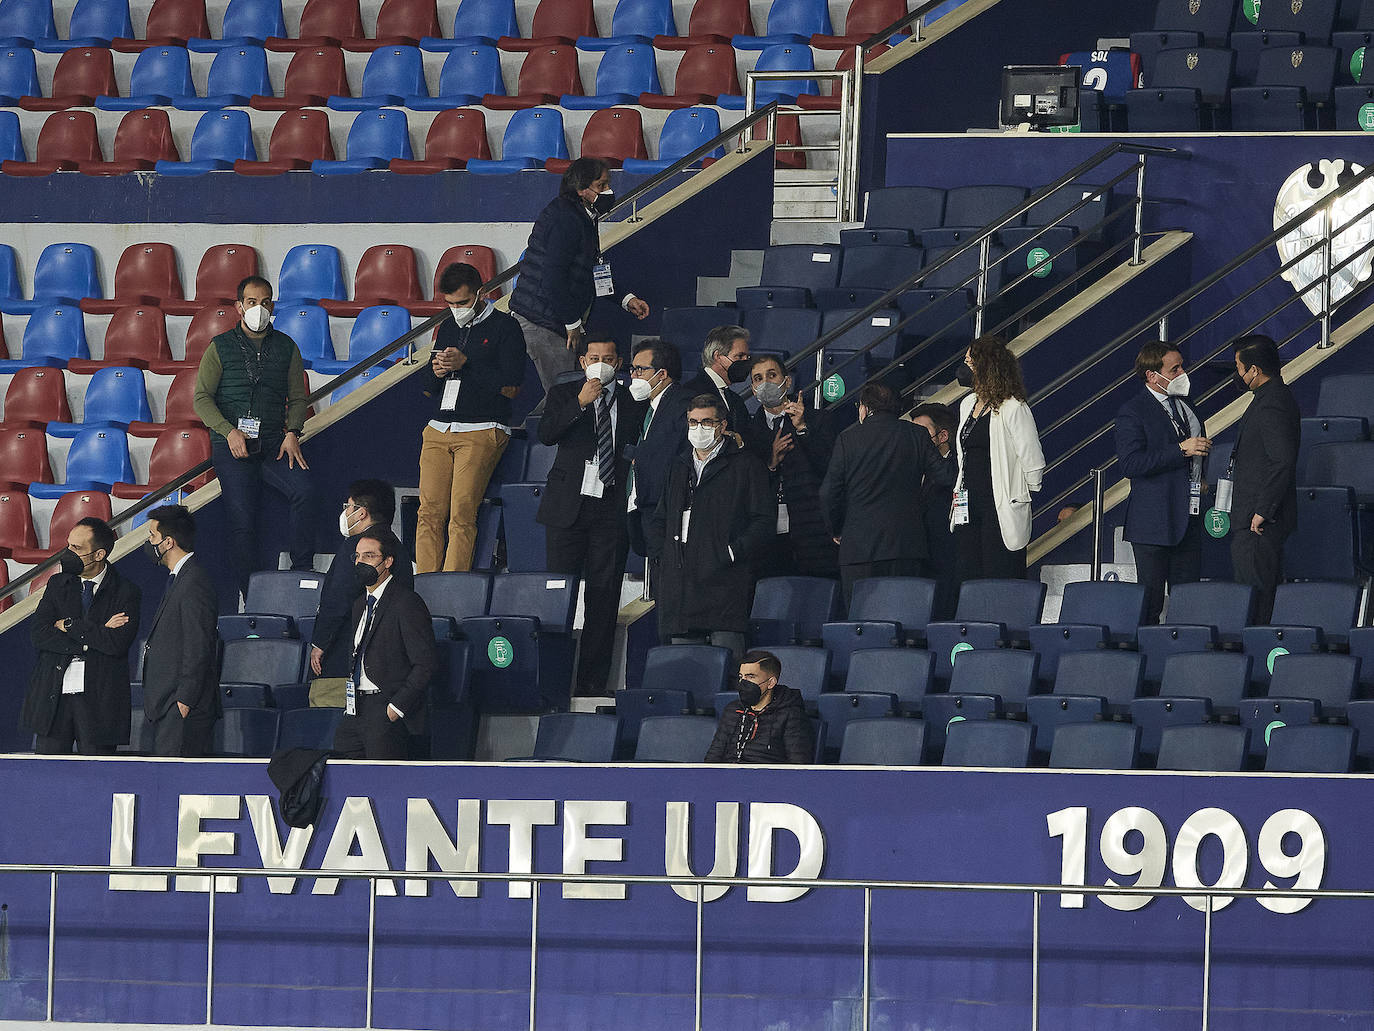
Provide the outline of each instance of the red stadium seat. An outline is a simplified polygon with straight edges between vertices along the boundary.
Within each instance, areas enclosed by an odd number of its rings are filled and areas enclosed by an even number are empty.
[[[529,51],[560,45],[572,45],[581,37],[598,37],[598,32],[595,24],[592,0],[540,0],[533,17],[532,29],[529,37],[501,37],[497,44],[500,49],[514,52]]]
[[[714,104],[719,95],[738,95],[742,93],[739,82],[734,48],[726,44],[700,44],[685,51],[678,67],[672,95],[642,93],[639,98],[640,106],[667,111],[704,104]]]
[[[735,35],[753,36],[754,31],[747,0],[696,0],[689,18],[687,35],[677,37],[660,35],[654,38],[654,45],[657,49],[680,50],[704,43],[729,44]]]
[[[489,246],[479,245],[455,245],[446,250],[435,267],[433,301],[411,302],[406,307],[415,315],[432,315],[441,311],[445,305],[438,287],[440,277],[447,266],[456,262],[466,263],[476,268],[485,283],[496,276],[496,259],[494,251]],[[499,287],[489,295],[493,300],[501,295],[501,291]]]
[[[132,305],[160,305],[164,299],[181,300],[183,293],[179,275],[175,250],[167,243],[142,243],[128,246],[121,255],[115,271],[113,297],[108,299],[87,298],[81,301],[81,310],[91,314],[112,314],[122,308]]]
[[[4,563],[0,563],[0,588],[8,587],[9,581],[8,570]],[[4,612],[14,604],[15,595],[7,595],[0,599],[0,612]]]
[[[407,245],[394,244],[369,246],[360,259],[355,273],[352,301],[322,299],[320,303],[331,316],[355,317],[365,308],[380,304],[407,305],[423,298],[414,251]]]
[[[167,111],[155,108],[132,111],[124,115],[116,132],[113,148],[113,161],[87,161],[80,164],[79,169],[83,174],[95,176],[123,175],[136,171],[152,171],[158,161],[181,161],[173,137]]]
[[[207,248],[200,261],[196,276],[194,300],[163,301],[161,306],[166,314],[193,316],[209,304],[236,300],[238,283],[248,276],[259,274],[258,254],[250,244],[218,244]]]
[[[60,571],[60,566],[54,565],[36,576],[27,584],[27,592],[24,596],[32,596],[41,590],[51,578],[54,575]]]
[[[167,395],[163,420],[159,422],[134,421],[129,424],[127,433],[132,437],[157,438],[170,428],[178,428],[203,425],[194,411],[193,405],[197,370],[191,367],[176,373]]]
[[[66,546],[68,535],[75,524],[82,518],[93,517],[108,522],[111,517],[110,495],[95,491],[72,491],[62,495],[53,511],[49,525],[48,548],[30,547],[15,548],[10,556],[16,561],[25,564],[36,564],[45,560]]]
[[[346,74],[343,53],[336,45],[300,49],[292,58],[286,73],[282,98],[257,95],[250,98],[250,106],[256,110],[291,111],[304,107],[323,106],[330,96],[351,96]]]
[[[340,41],[344,49],[357,52],[367,52],[388,46],[414,46],[422,39],[442,36],[435,0],[383,0],[378,14],[375,40],[361,37]]]
[[[618,169],[626,158],[649,159],[643,135],[642,117],[637,109],[615,107],[597,110],[589,120],[583,132],[581,143],[581,156],[598,158]],[[562,175],[571,164],[571,160],[550,158],[545,161],[545,170]]]
[[[62,54],[55,69],[50,97],[21,97],[19,103],[20,108],[31,111],[58,111],[76,107],[91,107],[98,96],[117,96],[118,92],[111,51],[107,48],[73,48]]]
[[[149,480],[146,484],[114,483],[111,493],[114,497],[124,500],[136,500],[157,489],[211,456],[211,449],[208,431],[201,427],[184,427],[176,429],[168,429],[158,436],[150,458]],[[194,479],[184,490],[193,490],[205,485],[214,476],[211,471]]]
[[[198,368],[202,356],[213,337],[232,329],[240,320],[234,303],[209,304],[193,317],[187,333],[185,359],[181,361],[167,360],[157,360],[149,363],[150,372],[166,375],[176,375],[185,370]]]
[[[24,491],[7,491],[0,494],[0,557],[9,557],[15,549],[37,549],[38,539],[32,522],[30,497]]]
[[[570,45],[557,45],[533,50],[527,54],[519,72],[517,94],[513,96],[489,94],[483,97],[482,106],[495,110],[519,110],[546,104],[557,104],[563,95],[582,96],[583,92],[578,66],[576,49]]]
[[[775,147],[782,148],[788,145],[801,145],[799,118],[796,114],[785,114],[781,113],[775,116]],[[803,169],[808,168],[806,152],[777,149],[774,158],[776,168]],[[759,123],[754,127],[753,139],[763,139],[766,135],[767,127],[765,123]]]
[[[486,130],[484,113],[479,108],[456,108],[439,112],[433,120],[427,133],[423,160],[392,159],[389,165],[390,172],[405,174],[428,174],[451,169],[463,169],[469,159],[491,160],[491,152]]]
[[[862,43],[898,20],[908,13],[906,0],[851,0],[846,14],[843,35],[812,35],[810,44],[813,48],[832,50],[846,49]]]
[[[106,330],[103,359],[68,359],[68,370],[79,375],[89,375],[105,367],[116,366],[146,369],[154,362],[172,361],[164,314],[156,305],[128,305],[115,312]]]
[[[71,422],[71,414],[66,392],[65,378],[61,369],[46,367],[23,368],[15,373],[5,393],[4,428],[11,429],[27,427],[40,427],[48,422]]]
[[[111,49],[122,52],[138,52],[151,46],[185,46],[188,40],[195,38],[207,38],[211,37],[204,0],[154,0],[148,15],[144,37],[136,39],[120,38],[111,41]]]
[[[10,484],[12,488],[25,489],[29,483],[53,483],[53,476],[48,454],[45,433],[40,429],[7,427],[0,431],[0,483]]]
[[[40,130],[36,148],[36,159],[31,162],[8,160],[0,162],[0,172],[6,175],[32,177],[48,175],[59,170],[76,170],[82,162],[97,162],[103,160],[93,113],[89,111],[64,111],[49,115]]]
[[[289,38],[271,37],[265,41],[266,49],[283,52],[301,51],[323,47],[337,47],[345,40],[362,39],[365,35],[358,0],[307,0],[302,13],[298,37]]]
[[[283,113],[274,126],[269,143],[269,160],[256,162],[243,160],[235,161],[234,172],[244,175],[275,175],[294,170],[308,170],[313,160],[335,160],[335,153],[330,136],[328,115],[322,110],[302,110]]]

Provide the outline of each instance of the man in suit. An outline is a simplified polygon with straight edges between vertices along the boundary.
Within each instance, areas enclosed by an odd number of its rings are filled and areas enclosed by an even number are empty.
[[[846,606],[857,579],[880,576],[920,576],[926,572],[927,544],[923,521],[913,516],[920,511],[923,489],[952,488],[955,471],[951,463],[942,459],[924,428],[898,418],[899,404],[891,388],[878,384],[868,384],[860,391],[859,423],[840,434],[820,490],[821,504],[830,530],[839,545],[839,561]]]
[[[547,570],[581,578],[584,586],[584,623],[580,641],[576,686],[578,695],[607,695],[622,578],[628,551],[627,511],[629,462],[627,447],[638,439],[646,408],[615,382],[620,360],[615,342],[593,334],[578,350],[584,380],[556,385],[549,390],[538,428],[540,442],[557,449],[536,519],[545,526]]]
[[[926,572],[937,584],[932,609],[932,618],[936,620],[951,620],[956,609],[960,584],[958,573],[958,551],[950,526],[951,490],[929,478],[922,485],[921,495],[922,517],[925,528],[928,555]],[[957,418],[951,406],[927,401],[910,412],[910,421],[926,430],[942,461],[950,467],[950,477],[957,475],[957,460],[954,453],[954,438],[957,431]]]
[[[21,725],[37,734],[35,751],[41,754],[70,754],[74,745],[82,755],[109,754],[129,740],[131,704],[128,653],[138,633],[141,589],[121,576],[108,561],[116,538],[107,523],[95,518],[84,518],[72,527],[60,557],[62,571],[49,580],[32,619],[31,638],[38,655],[22,714]]]
[[[170,571],[167,587],[150,624],[145,647],[144,674],[144,708],[148,719],[154,726],[154,754],[161,756],[200,757],[209,753],[214,722],[222,713],[218,682],[216,590],[207,573],[194,558],[195,522],[185,506],[167,504],[148,513],[148,539],[143,546],[151,559]]]
[[[729,422],[727,432],[741,436],[735,443],[741,444],[743,431],[749,420],[749,411],[742,396],[732,389],[732,385],[744,383],[749,379],[752,362],[749,331],[738,325],[723,325],[713,329],[708,333],[703,350],[703,367],[700,373],[685,384],[685,395],[690,398],[709,393],[713,393],[720,397],[727,407]]]
[[[1241,337],[1235,343],[1236,376],[1253,395],[1241,422],[1229,473],[1233,483],[1231,507],[1231,551],[1235,580],[1255,587],[1254,623],[1263,625],[1271,619],[1275,590],[1281,578],[1284,540],[1297,524],[1296,469],[1301,433],[1299,408],[1281,374],[1281,359],[1273,339],[1257,334]]]
[[[398,583],[393,572],[401,553],[399,543],[391,530],[375,525],[356,536],[354,577],[366,589],[353,605],[350,687],[345,694],[353,696],[336,731],[334,750],[341,759],[405,759],[408,755],[407,732],[420,734],[425,728],[428,685],[438,665],[430,612],[415,590]]]
[[[1202,498],[1206,458],[1211,448],[1201,420],[1185,401],[1190,386],[1180,351],[1164,342],[1149,342],[1141,349],[1134,366],[1147,389],[1126,402],[1117,414],[1115,424],[1116,449],[1121,473],[1131,481],[1123,537],[1133,545],[1138,581],[1145,593],[1145,620],[1153,624],[1160,620],[1167,586],[1198,581],[1201,575]]]
[[[770,490],[776,498],[777,520],[773,541],[755,568],[759,577],[802,575],[835,578],[838,574],[837,550],[820,511],[818,489],[827,469],[835,439],[826,413],[817,410],[807,411],[801,395],[792,396],[793,381],[777,357],[765,355],[752,359],[750,380],[754,394],[761,404],[742,430],[746,447],[764,461],[770,473]]]
[[[631,360],[629,390],[635,400],[648,403],[638,438],[632,449],[629,477],[628,523],[630,544],[637,554],[646,555],[644,522],[656,506],[662,491],[669,463],[686,448],[685,413],[689,396],[681,382],[682,370],[680,352],[675,345],[656,338],[639,342]],[[649,577],[651,591],[655,578],[652,568]]]
[[[374,526],[389,527],[395,515],[395,498],[393,485],[381,480],[365,479],[353,482],[339,519],[339,527],[343,540],[324,578],[312,638],[309,664],[316,677],[343,678],[348,676],[351,647],[348,636],[354,604],[364,591],[354,574],[357,537]],[[413,588],[413,573],[410,560],[402,545],[391,575],[401,584]]]

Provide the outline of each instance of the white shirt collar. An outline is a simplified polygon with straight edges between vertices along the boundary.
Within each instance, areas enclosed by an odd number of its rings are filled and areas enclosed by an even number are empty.
[[[88,578],[81,577],[81,583],[91,582],[94,586],[94,590],[98,591],[110,568],[108,561],[97,576]]]
[[[176,564],[171,570],[171,575],[176,576],[187,561],[190,559],[194,553],[192,552],[187,552]]]
[[[367,592],[370,596],[379,600],[386,589],[394,579],[394,575],[389,575],[386,579],[378,585]]]
[[[727,381],[720,376],[712,367],[707,367],[705,371],[708,376],[716,386],[718,390],[724,390],[729,389],[729,385]]]

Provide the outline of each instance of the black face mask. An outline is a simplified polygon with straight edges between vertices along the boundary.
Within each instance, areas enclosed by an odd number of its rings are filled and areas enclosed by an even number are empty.
[[[750,363],[743,360],[731,362],[728,371],[728,381],[732,384],[739,384],[745,382],[750,377]]]
[[[965,388],[973,388],[973,373],[971,368],[965,363],[960,363],[957,367],[955,373],[957,383]]]
[[[1250,388],[1244,378],[1244,374],[1240,372],[1233,373],[1233,377],[1241,393],[1249,392]]]
[[[159,545],[148,540],[143,543],[142,547],[145,555],[156,565],[160,565],[163,553],[159,551]]]
[[[374,566],[361,562],[355,564],[354,572],[357,582],[364,588],[368,588],[376,584],[379,578],[379,572]]]
[[[59,552],[59,563],[61,571],[69,574],[78,575],[84,571],[86,562],[69,547]]]
[[[617,199],[614,193],[600,193],[594,202],[593,209],[599,214],[604,216],[610,212],[616,205]]]
[[[746,706],[755,706],[762,698],[762,687],[744,678],[739,678],[738,687],[741,703]]]

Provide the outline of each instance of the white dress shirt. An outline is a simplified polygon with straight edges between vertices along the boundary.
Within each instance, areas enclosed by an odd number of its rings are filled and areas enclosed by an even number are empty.
[[[80,657],[73,657],[69,663],[64,673],[62,687],[62,694],[71,695],[84,693],[85,687],[85,660]],[[82,578],[81,582],[84,592],[84,583],[89,582],[94,583],[94,591],[98,592],[108,570],[108,565],[105,565],[97,576],[89,578]]]

